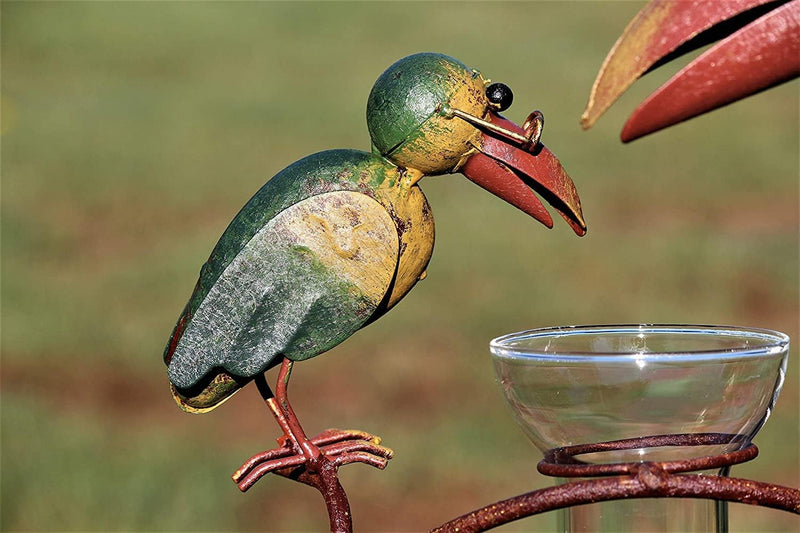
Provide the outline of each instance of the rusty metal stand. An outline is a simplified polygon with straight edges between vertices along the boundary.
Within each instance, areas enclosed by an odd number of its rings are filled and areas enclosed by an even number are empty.
[[[309,440],[288,400],[288,384],[293,362],[284,357],[279,372],[275,395],[262,375],[256,376],[255,382],[264,401],[284,433],[278,440],[279,447],[256,454],[249,459],[233,474],[232,478],[242,492],[249,490],[256,482],[268,473],[274,473],[310,486],[318,490],[324,499],[328,513],[331,532],[350,533],[352,529],[352,518],[348,498],[338,478],[338,467],[358,461],[383,470],[393,455],[393,450],[380,445],[381,438],[362,431],[329,429]]]
[[[527,493],[489,505],[448,522],[432,531],[443,533],[460,533],[485,531],[528,516],[572,506],[628,498],[657,498],[664,497],[713,499],[764,506],[800,514],[800,490],[761,482],[725,477],[682,473],[721,468],[751,460],[758,455],[758,448],[744,436],[714,433],[663,435],[564,447],[549,450],[538,466],[538,470],[545,475],[570,478],[615,476],[568,483]],[[694,446],[726,444],[740,442],[740,449],[726,454],[679,461],[602,464],[588,464],[576,459],[576,455],[595,452],[664,446]]]

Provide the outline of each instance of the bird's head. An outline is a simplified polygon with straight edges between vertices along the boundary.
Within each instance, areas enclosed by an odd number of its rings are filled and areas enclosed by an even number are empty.
[[[370,94],[367,107],[367,120],[374,150],[401,168],[407,169],[417,176],[460,172],[474,182],[550,227],[552,219],[534,192],[538,193],[560,213],[578,235],[585,234],[586,228],[575,186],[557,159],[539,140],[544,121],[541,113],[533,112],[521,128],[498,114],[510,106],[513,97],[510,89],[502,84],[489,82],[477,71],[448,56],[432,53],[420,53],[403,58],[392,65],[378,78]]]

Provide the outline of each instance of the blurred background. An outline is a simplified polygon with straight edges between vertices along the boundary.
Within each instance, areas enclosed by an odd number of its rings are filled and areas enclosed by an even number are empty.
[[[293,404],[311,435],[327,427],[358,427],[379,434],[397,454],[385,472],[354,465],[341,470],[359,531],[425,530],[479,506],[553,483],[535,471],[540,455],[516,427],[495,383],[487,347],[489,339],[504,333],[549,325],[634,322],[712,323],[767,327],[798,337],[800,108],[797,81],[626,146],[617,139],[626,116],[678,66],[660,70],[637,83],[590,132],[577,125],[596,72],[612,43],[642,4],[637,2],[523,3],[2,3],[2,503],[0,526],[4,531],[311,531],[328,527],[322,501],[312,488],[270,477],[242,496],[228,477],[251,454],[273,446],[279,430],[251,386],[205,417],[183,414],[172,401],[161,356],[169,334],[194,285],[200,267],[231,218],[262,183],[291,162],[316,151],[342,147],[370,149],[364,109],[373,82],[391,62],[417,51],[437,51],[451,55],[515,90],[515,102],[505,115],[519,123],[536,108],[548,118],[543,141],[558,155],[579,189],[590,233],[578,239],[559,218],[551,231],[457,175],[425,179],[421,184],[436,215],[437,243],[427,278],[392,312],[325,356],[297,367],[292,382]],[[733,469],[733,474],[798,487],[798,349],[792,348],[786,385],[774,414],[757,439],[762,457]],[[732,531],[796,531],[796,516],[734,504],[731,513]],[[552,514],[507,526],[507,531],[542,530],[556,523]]]

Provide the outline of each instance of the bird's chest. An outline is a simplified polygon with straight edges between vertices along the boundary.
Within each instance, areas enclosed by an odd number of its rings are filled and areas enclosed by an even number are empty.
[[[419,187],[415,185],[407,189],[392,188],[393,190],[377,194],[378,198],[387,208],[398,229],[399,243],[399,255],[396,275],[387,304],[387,309],[394,305],[420,280],[424,278],[426,269],[433,251],[435,233],[433,215],[427,200]]]

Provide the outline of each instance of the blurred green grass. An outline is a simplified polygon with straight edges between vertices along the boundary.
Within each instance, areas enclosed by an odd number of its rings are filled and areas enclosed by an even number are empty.
[[[775,328],[799,338],[799,102],[797,81],[624,147],[617,139],[624,117],[668,75],[659,71],[644,78],[590,132],[581,132],[577,123],[597,69],[615,38],[640,5],[632,3],[39,3],[3,2],[1,12],[2,108],[2,454],[0,529],[7,531],[208,530],[319,530],[327,527],[318,495],[279,479],[269,479],[243,497],[227,478],[243,459],[273,443],[278,431],[249,388],[212,415],[191,418],[172,405],[160,356],[163,345],[194,283],[199,268],[230,218],[264,181],[297,158],[335,147],[369,148],[363,109],[373,80],[394,60],[417,51],[447,52],[515,90],[515,104],[506,115],[518,121],[536,107],[547,115],[546,143],[561,159],[578,186],[590,230],[584,239],[575,238],[563,222],[550,232],[457,176],[429,178],[421,182],[436,215],[437,245],[427,278],[393,312],[325,356],[297,368],[292,396],[310,433],[331,426],[364,428],[381,435],[398,454],[384,473],[354,466],[341,471],[360,531],[423,530],[485,503],[551,483],[534,470],[539,457],[507,414],[491,372],[486,343],[495,335],[533,327],[575,323],[654,322],[721,323]],[[798,486],[798,351],[794,348],[782,399],[757,440],[762,456],[733,474]],[[774,511],[732,506],[732,530],[794,530],[797,520]],[[511,530],[551,527],[552,515],[506,527]]]

